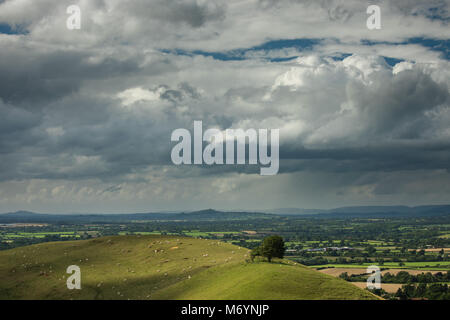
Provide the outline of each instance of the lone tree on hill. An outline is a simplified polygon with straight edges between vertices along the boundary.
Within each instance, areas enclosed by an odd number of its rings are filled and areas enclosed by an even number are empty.
[[[258,246],[258,247],[253,248],[250,253],[251,261],[253,262],[256,256],[261,256],[261,247]]]
[[[251,256],[252,262],[256,256],[262,256],[267,258],[270,263],[273,258],[283,258],[285,250],[283,238],[279,236],[273,235],[275,236],[270,236],[265,238],[262,243],[259,247],[255,248],[251,251]]]

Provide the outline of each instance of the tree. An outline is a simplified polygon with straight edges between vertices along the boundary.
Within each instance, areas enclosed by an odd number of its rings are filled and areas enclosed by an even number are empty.
[[[368,251],[369,256],[372,256],[376,254],[376,249],[372,246],[370,244],[367,248],[367,253]]]
[[[339,277],[347,281],[351,281],[349,280],[351,279],[347,272],[343,272],[345,273],[341,273]]]
[[[268,259],[269,262],[271,262],[272,258],[283,258],[285,250],[284,242],[282,237],[275,235],[274,236],[270,236],[265,238],[260,248],[260,254]]]
[[[260,247],[256,247],[252,249],[250,253],[250,257],[252,262],[253,262],[256,256],[261,256],[261,252]]]

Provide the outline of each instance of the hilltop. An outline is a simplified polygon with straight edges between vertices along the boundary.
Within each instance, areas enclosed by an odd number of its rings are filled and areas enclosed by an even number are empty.
[[[268,210],[262,210],[262,212],[250,211],[219,211],[212,209],[207,209],[198,211],[180,212],[160,212],[138,213],[124,213],[110,214],[106,213],[72,214],[54,213],[56,214],[39,213],[35,213],[27,211],[20,211],[0,214],[0,223],[48,223],[71,224],[102,223],[122,223],[136,221],[158,221],[162,222],[179,221],[189,222],[190,221],[235,221],[268,219],[291,218],[299,217],[306,218],[354,218],[359,217],[363,218],[410,217],[419,217],[444,216],[450,214],[450,205],[430,205],[426,206],[406,207],[408,206],[366,206],[344,207],[326,210],[319,209],[284,208]]]
[[[412,217],[435,216],[439,216],[448,215],[450,212],[450,205],[425,205],[412,207],[406,206],[358,206],[342,207],[330,209],[314,209],[292,208],[279,208],[268,210],[264,210],[261,212],[285,216],[297,216],[323,218],[341,218],[364,217],[382,218],[385,217]]]
[[[220,221],[264,219],[276,218],[276,215],[263,213],[251,212],[232,212],[218,211],[211,209],[188,212],[166,212],[144,213],[102,214],[104,213],[89,214],[58,214],[36,213],[25,211],[20,211],[0,214],[0,223],[34,223],[38,222],[43,223],[68,223],[72,224],[95,223],[121,223],[135,221]]]
[[[218,241],[190,238],[163,236],[114,236],[80,241],[52,242],[17,248],[0,252],[0,299],[377,299],[372,294],[344,281],[287,260],[270,263],[263,262],[246,263],[249,250]],[[66,286],[66,268],[70,265],[77,265],[81,268],[82,290],[68,290]]]

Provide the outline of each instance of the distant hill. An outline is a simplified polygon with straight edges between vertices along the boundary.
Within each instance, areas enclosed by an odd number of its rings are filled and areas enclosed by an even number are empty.
[[[224,212],[211,209],[198,211],[175,213],[142,213],[120,214],[47,214],[22,211],[11,213],[0,214],[0,223],[28,223],[32,222],[51,223],[115,223],[137,221],[150,221],[154,220],[161,221],[209,221],[232,220],[265,219],[274,217],[274,215],[264,213],[244,212]]]
[[[29,216],[34,216],[38,214],[33,212],[27,211],[18,211],[16,212],[8,213],[4,213],[3,216],[20,216],[24,217]]]
[[[291,208],[283,208],[264,211],[264,212],[282,215],[299,216],[312,216],[324,218],[330,217],[383,217],[430,216],[450,214],[450,205],[429,205],[427,206],[418,206],[414,207],[402,206],[363,206],[343,207],[331,209],[313,209]]]
[[[236,220],[259,219],[263,219],[272,218],[274,215],[264,213],[248,212],[237,212],[217,211],[212,209],[203,210],[192,212],[177,214],[174,215],[174,218],[186,220],[215,220],[213,221],[222,220]]]
[[[43,223],[115,223],[138,221],[231,221],[261,219],[275,219],[280,216],[289,217],[297,217],[334,218],[371,217],[375,218],[386,217],[412,217],[445,215],[450,214],[450,205],[430,205],[426,206],[406,207],[408,206],[366,206],[344,207],[326,210],[322,209],[298,209],[294,208],[274,209],[263,212],[249,212],[241,211],[237,212],[219,211],[212,209],[208,209],[199,211],[187,212],[126,213],[122,214],[53,214],[35,213],[26,211],[22,211],[0,214],[0,223],[30,223],[32,222]]]
[[[87,240],[64,242],[52,242],[0,251],[0,299],[175,299],[346,299],[378,299],[374,295],[347,282],[286,260],[270,263],[265,262],[247,263],[248,250],[223,242],[190,238],[162,236],[117,236]],[[78,265],[81,269],[81,290],[68,290],[66,286],[66,270],[69,265]]]
[[[431,205],[429,206],[418,206],[414,207],[400,206],[373,206],[351,207],[346,207],[333,209],[326,212],[322,213],[323,217],[331,217],[335,216],[346,217],[406,217],[433,216],[437,216],[450,214],[450,205]]]
[[[404,213],[411,212],[413,208],[406,206],[355,206],[353,207],[343,207],[332,209],[327,211],[327,213],[374,213],[391,212]]]
[[[274,208],[276,209],[263,210],[262,212],[271,214],[286,215],[306,215],[317,214],[327,212],[327,210],[321,209],[313,209],[293,208]]]

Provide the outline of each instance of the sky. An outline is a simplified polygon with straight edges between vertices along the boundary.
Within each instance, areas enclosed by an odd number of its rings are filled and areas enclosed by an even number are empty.
[[[214,208],[224,210],[256,210],[276,208],[327,208],[358,205],[413,205],[450,203],[450,0],[388,0],[384,1],[338,0],[139,0],[131,1],[109,0],[0,0],[0,212],[23,210],[54,213],[117,213]],[[280,130],[280,167],[277,176],[260,176],[258,166],[206,165],[174,165],[170,160],[172,131],[178,128],[192,129],[194,120],[202,120],[204,128],[263,128]],[[366,25],[368,5],[378,5],[381,10],[381,29],[369,30]],[[81,9],[81,29],[70,30],[66,27],[68,6],[76,4]]]

